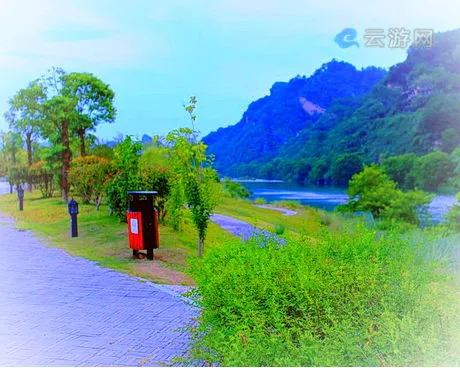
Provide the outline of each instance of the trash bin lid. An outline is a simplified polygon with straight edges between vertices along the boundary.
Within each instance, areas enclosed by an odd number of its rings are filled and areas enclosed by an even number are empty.
[[[159,193],[156,191],[128,191],[128,194],[131,195],[156,195]]]

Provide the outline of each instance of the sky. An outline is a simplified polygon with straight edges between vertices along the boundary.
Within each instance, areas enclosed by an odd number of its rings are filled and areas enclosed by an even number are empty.
[[[115,93],[116,123],[98,126],[97,135],[107,140],[120,134],[143,135],[163,135],[175,128],[191,125],[182,105],[193,95],[198,99],[196,128],[204,135],[219,128],[237,123],[251,102],[266,95],[275,81],[287,81],[297,75],[308,75],[333,58],[349,62],[359,68],[373,65],[387,68],[405,59],[407,50],[400,48],[365,47],[365,29],[382,28],[387,33],[389,28],[402,27],[412,32],[416,28],[427,28],[439,32],[460,28],[459,5],[456,0],[420,1],[412,0],[323,0],[319,1],[299,0],[124,0],[0,0],[0,131],[9,129],[2,115],[8,108],[8,99],[31,81],[45,74],[50,67],[59,66],[70,72],[90,72],[109,84]],[[341,48],[334,41],[335,36],[345,28],[357,29],[360,47]]]

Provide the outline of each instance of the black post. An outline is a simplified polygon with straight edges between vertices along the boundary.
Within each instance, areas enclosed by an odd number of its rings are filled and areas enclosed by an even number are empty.
[[[24,193],[24,189],[19,185],[17,189],[17,194],[19,202],[19,211],[23,211],[23,205]]]
[[[77,214],[71,214],[71,237],[78,237],[78,227]]]
[[[79,212],[78,207],[78,202],[74,199],[72,198],[68,203],[68,211],[70,215],[71,219],[71,237],[78,237],[78,227],[77,216]]]

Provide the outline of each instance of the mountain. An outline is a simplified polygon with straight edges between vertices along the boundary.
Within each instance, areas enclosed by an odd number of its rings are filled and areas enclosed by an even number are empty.
[[[383,69],[372,67],[360,70],[347,63],[334,60],[324,65],[308,78],[304,76],[298,76],[287,82],[276,82],[270,90],[270,95],[251,103],[241,119],[236,125],[220,129],[206,136],[203,140],[208,146],[208,153],[214,154],[216,158],[216,168],[222,173],[231,173],[233,168],[241,164],[262,159],[266,161],[276,156],[279,152],[280,148],[301,131],[310,127],[322,116],[336,99],[346,97],[358,97],[369,91],[373,85],[382,79],[386,73]]]
[[[321,181],[333,177],[334,162],[345,155],[352,160],[360,160],[364,163],[376,162],[383,157],[412,153],[420,155],[442,148],[449,141],[451,147],[460,144],[460,30],[435,34],[433,49],[409,48],[406,60],[392,67],[385,76],[381,69],[371,68],[358,71],[351,65],[334,61],[324,65],[309,78],[295,78],[284,85],[283,94],[272,90],[270,95],[251,104],[240,122],[232,127],[221,129],[205,138],[210,150],[215,156],[217,167],[221,173],[236,176],[248,175],[257,177],[291,179],[302,182],[312,179]],[[303,115],[294,106],[293,99],[299,102],[302,96],[314,105],[307,104],[312,114],[304,110]],[[305,88],[294,89],[296,83],[303,83]],[[277,143],[270,146],[262,146],[272,141]],[[249,129],[248,122],[253,124]]]

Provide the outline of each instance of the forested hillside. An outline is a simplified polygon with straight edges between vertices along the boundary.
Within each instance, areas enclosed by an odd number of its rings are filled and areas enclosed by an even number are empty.
[[[363,163],[378,162],[387,157],[411,153],[419,156],[437,150],[450,154],[460,142],[460,29],[435,35],[433,49],[409,49],[407,60],[390,68],[386,77],[381,69],[369,68],[359,72],[349,64],[334,61],[324,65],[311,78],[295,78],[288,83],[274,85],[271,95],[253,103],[237,125],[217,131],[204,138],[211,152],[215,154],[217,165],[222,174],[234,176],[247,176],[295,180],[300,183],[311,182],[347,182],[349,175],[342,178],[334,172],[338,163],[350,173],[359,171]],[[305,97],[323,110],[308,114],[293,105],[301,97]],[[299,88],[293,87],[302,84]]]
[[[291,139],[297,136],[300,131],[311,128],[337,98],[350,97],[358,97],[369,91],[375,83],[382,79],[386,74],[384,70],[374,67],[358,70],[350,64],[333,60],[320,68],[310,77],[298,76],[287,82],[277,82],[271,87],[270,94],[250,104],[239,123],[233,126],[222,128],[204,138],[204,142],[209,145],[208,152],[216,154],[216,165],[221,173],[234,173],[238,171],[239,164],[259,160],[265,160],[277,156],[280,148]]]

